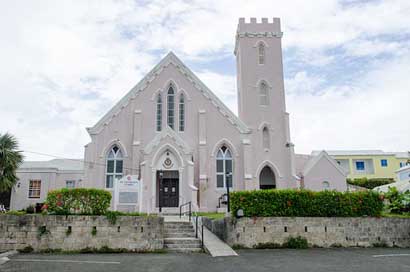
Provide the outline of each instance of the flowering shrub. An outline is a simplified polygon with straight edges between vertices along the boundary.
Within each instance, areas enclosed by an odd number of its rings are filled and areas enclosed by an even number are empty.
[[[369,216],[380,216],[383,208],[383,198],[377,193],[372,191],[356,192],[346,192],[326,191],[316,192],[305,190],[294,190],[289,189],[285,190],[269,190],[247,191],[234,192],[230,194],[231,209],[234,216],[236,215],[238,210],[242,209],[246,217],[258,216],[265,217],[274,216],[327,217],[346,217]]]
[[[394,187],[388,189],[390,190],[385,194],[385,198],[388,200],[389,204],[387,205],[387,209],[392,213],[399,214],[406,213],[410,213],[410,192],[408,191],[401,193]]]
[[[106,213],[110,205],[111,199],[111,194],[107,191],[100,189],[95,189],[78,188],[74,189],[65,189],[50,191],[47,196],[46,202],[43,206],[43,210],[45,210],[49,213],[54,214],[60,214],[67,215],[71,214],[94,215],[102,215]]]

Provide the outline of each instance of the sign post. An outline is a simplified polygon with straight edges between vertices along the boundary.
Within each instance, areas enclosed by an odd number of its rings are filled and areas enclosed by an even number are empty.
[[[140,203],[141,183],[138,179],[138,176],[132,175],[127,175],[120,179],[115,181],[114,190],[114,210],[119,211],[135,212],[139,212],[140,208]]]

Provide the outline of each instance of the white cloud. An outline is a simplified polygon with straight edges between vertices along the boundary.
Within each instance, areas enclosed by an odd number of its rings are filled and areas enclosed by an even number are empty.
[[[83,145],[90,141],[84,127],[91,126],[118,100],[169,50],[176,52],[182,59],[202,63],[203,70],[198,70],[198,75],[233,111],[237,111],[235,79],[230,71],[225,75],[206,68],[206,64],[232,53],[238,17],[281,17],[284,35],[283,42],[285,49],[296,49],[292,60],[304,65],[325,67],[338,61],[328,49],[341,47],[345,49],[347,56],[377,56],[386,52],[399,52],[399,56],[404,59],[408,54],[405,36],[410,34],[410,2],[406,0],[355,2],[344,5],[335,0],[244,1],[228,0],[168,1],[164,0],[148,1],[50,1],[4,1],[0,3],[0,33],[1,37],[0,60],[0,132],[9,131],[19,137],[23,149],[71,157],[83,157]],[[396,94],[386,94],[393,85],[396,93],[406,98],[402,82],[406,82],[406,62],[396,66],[375,60],[379,65],[379,76],[364,70],[369,76],[362,78],[358,88],[356,82],[342,86],[329,83],[325,75],[314,76],[306,69],[296,71],[287,84],[290,95],[289,110],[295,120],[292,127],[296,145],[303,150],[314,148],[306,138],[312,136],[325,135],[323,142],[325,148],[339,145],[349,148],[360,142],[350,137],[352,130],[342,130],[322,125],[333,118],[339,122],[357,124],[356,117],[350,110],[350,105],[354,104],[359,108],[363,107],[355,97],[347,95],[353,92],[359,97],[366,92],[366,105],[383,108],[383,102],[392,100]],[[395,115],[408,114],[408,108],[394,107],[383,114],[383,122],[370,122],[373,126],[382,127],[381,123],[389,124],[389,132],[378,130],[378,137],[371,137],[377,147],[403,149],[409,144],[396,140],[391,144],[393,124],[401,118]],[[328,134],[333,132],[345,136],[344,141],[332,141]],[[404,40],[386,41],[382,36],[398,36]],[[409,138],[409,132],[404,130],[396,137]],[[368,131],[375,129],[368,125],[366,131],[367,139],[371,135]],[[380,81],[384,83],[376,88],[372,84]],[[306,123],[315,121],[313,125],[306,127]],[[395,79],[389,82],[385,75]],[[339,114],[327,114],[330,110]],[[405,99],[398,100],[401,106]],[[300,114],[303,108],[306,114]]]
[[[410,92],[408,88],[410,81],[409,75],[410,71],[410,54],[405,58],[399,58],[384,63],[373,70],[368,72],[366,76],[348,86],[332,86],[328,88],[321,88],[319,96],[311,92],[292,94],[287,96],[288,108],[291,114],[291,125],[297,152],[308,153],[313,149],[383,149],[391,151],[409,150],[410,127],[407,120],[410,115]],[[299,86],[292,88],[301,89],[315,79],[306,77],[295,79]]]

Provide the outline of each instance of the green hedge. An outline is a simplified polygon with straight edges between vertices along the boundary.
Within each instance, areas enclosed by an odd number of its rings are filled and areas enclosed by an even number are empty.
[[[111,195],[108,191],[100,189],[95,189],[78,188],[74,189],[65,189],[50,191],[47,196],[46,202],[43,208],[49,213],[54,214],[60,214],[66,215],[71,214],[94,215],[103,215],[107,212],[110,205],[111,199]]]
[[[234,192],[230,194],[231,211],[236,217],[238,209],[242,209],[246,217],[260,216],[261,217],[278,216],[321,217],[346,217],[369,216],[380,216],[383,208],[383,198],[377,193],[372,191],[356,192],[346,192],[326,191],[316,192],[305,190],[294,190],[289,189],[285,190],[269,190],[247,191]]]
[[[371,178],[369,179],[365,177],[364,178],[348,179],[347,178],[347,183],[349,184],[358,186],[363,187],[369,189],[373,189],[373,188],[394,182],[394,179],[390,178]]]

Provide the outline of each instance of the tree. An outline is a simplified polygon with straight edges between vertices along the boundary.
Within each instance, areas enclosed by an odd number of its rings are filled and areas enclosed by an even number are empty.
[[[15,184],[18,180],[16,175],[16,171],[22,162],[23,160],[23,156],[19,150],[18,152],[18,144],[17,140],[12,134],[7,133],[5,134],[0,134],[0,192],[4,192],[10,190]]]

